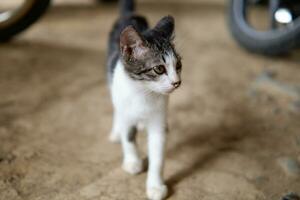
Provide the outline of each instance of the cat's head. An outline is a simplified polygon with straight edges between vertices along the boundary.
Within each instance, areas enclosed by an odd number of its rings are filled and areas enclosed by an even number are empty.
[[[181,68],[182,68],[180,56],[176,52],[173,42],[174,36],[174,19],[170,16],[166,16],[160,20],[154,28],[140,34],[133,26],[126,27],[122,32],[120,36],[120,45],[121,57],[126,71],[132,79],[138,81],[149,90],[157,93],[166,94],[170,93],[180,86],[181,82]]]

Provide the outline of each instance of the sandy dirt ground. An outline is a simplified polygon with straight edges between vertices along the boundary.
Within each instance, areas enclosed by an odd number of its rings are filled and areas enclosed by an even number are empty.
[[[163,15],[172,14],[176,19],[176,44],[183,58],[183,86],[171,96],[169,124],[170,130],[166,152],[165,180],[170,189],[169,200],[279,200],[284,195],[290,192],[300,192],[300,169],[299,165],[300,139],[300,60],[297,52],[282,58],[266,58],[261,56],[250,54],[239,48],[231,38],[225,23],[225,3],[221,1],[163,1],[150,0],[138,2],[138,11],[148,16],[152,25]],[[80,4],[70,1],[66,3],[55,3],[44,18],[29,30],[11,42],[0,46],[0,200],[126,200],[145,199],[145,186],[146,172],[132,177],[121,170],[121,149],[119,145],[109,143],[107,139],[111,127],[112,109],[106,83],[105,70],[106,39],[112,24],[117,17],[118,10],[115,5],[98,5],[91,3]],[[138,141],[141,153],[146,159],[146,134],[140,133]]]

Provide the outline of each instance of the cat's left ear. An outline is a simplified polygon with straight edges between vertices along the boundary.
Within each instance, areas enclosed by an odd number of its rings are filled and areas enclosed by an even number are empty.
[[[159,32],[161,36],[171,41],[174,39],[175,21],[173,17],[171,16],[165,16],[160,20],[154,28],[153,30]]]

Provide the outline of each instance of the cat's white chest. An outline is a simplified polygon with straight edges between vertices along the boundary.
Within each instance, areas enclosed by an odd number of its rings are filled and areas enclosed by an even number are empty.
[[[121,62],[119,61],[116,67],[111,87],[112,102],[116,110],[124,115],[128,116],[132,120],[139,122],[140,121],[146,120],[152,116],[159,114],[163,114],[165,112],[166,102],[166,97],[154,95],[149,92],[145,91],[143,88],[139,87],[138,83],[133,80],[129,78],[124,69]]]

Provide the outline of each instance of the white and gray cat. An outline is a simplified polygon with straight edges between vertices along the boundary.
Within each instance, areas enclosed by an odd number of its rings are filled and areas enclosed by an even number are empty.
[[[134,14],[134,4],[133,0],[121,0],[121,16],[115,24],[110,34],[109,42],[108,63],[108,75],[114,111],[113,125],[110,139],[113,143],[121,141],[123,152],[123,169],[130,174],[139,174],[143,169],[143,164],[138,154],[135,139],[138,125],[142,124],[146,128],[148,135],[148,157],[149,161],[148,174],[146,185],[148,198],[154,200],[159,200],[164,199],[167,195],[167,188],[162,178],[164,161],[164,148],[166,139],[167,123],[167,113],[168,97],[170,93],[180,86],[181,82],[181,59],[174,47],[173,41],[174,33],[174,19],[170,16],[163,17],[153,29],[149,28],[147,21],[144,17]]]

